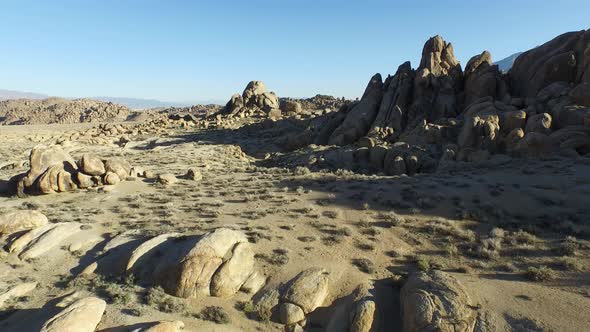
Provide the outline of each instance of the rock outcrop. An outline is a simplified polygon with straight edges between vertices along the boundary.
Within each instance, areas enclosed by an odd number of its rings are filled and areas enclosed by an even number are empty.
[[[99,323],[106,308],[106,302],[101,299],[93,297],[88,297],[76,301],[69,305],[56,315],[51,318],[45,323],[41,329],[41,332],[65,332],[69,331],[82,332],[93,332]]]
[[[63,223],[49,224],[30,230],[14,240],[9,247],[9,251],[13,253],[17,253],[20,259],[25,260],[36,258],[47,253],[52,249],[56,247],[65,239],[79,232],[81,224],[73,222],[65,222]]]
[[[366,135],[376,116],[383,96],[383,82],[380,74],[375,74],[368,84],[366,89],[359,103],[354,106],[348,113],[342,123],[333,132],[328,141],[329,144],[338,145],[345,145],[353,143],[363,136]]]
[[[232,96],[230,100],[226,105],[225,112],[232,116],[250,116],[254,114],[262,112],[264,113],[268,113],[279,108],[279,101],[276,95],[272,92],[267,92],[265,84],[261,81],[250,81],[241,95],[237,94]]]
[[[432,37],[424,45],[420,64],[415,71],[408,62],[401,65],[395,74],[382,82],[380,74],[373,76],[359,102],[342,106],[339,111],[301,125],[299,132],[290,132],[282,146],[290,150],[305,148],[311,144],[341,146],[333,149],[324,149],[308,159],[313,162],[304,165],[314,167],[345,168],[363,172],[382,172],[389,175],[411,174],[436,170],[441,162],[447,165],[457,162],[485,162],[495,154],[506,154],[512,157],[548,155],[558,153],[569,156],[584,155],[590,150],[589,139],[581,128],[590,126],[590,108],[588,104],[590,96],[590,31],[581,31],[562,35],[543,45],[520,55],[509,73],[501,73],[493,63],[491,53],[486,51],[471,58],[464,71],[454,55],[453,46],[439,36]]]
[[[576,86],[590,82],[590,30],[565,33],[542,45],[520,55],[515,61],[509,73],[511,87],[513,95],[521,97],[535,97],[544,88],[554,82],[565,82]]]
[[[127,161],[118,157],[102,160],[93,154],[85,154],[77,163],[68,153],[58,146],[48,146],[40,145],[32,148],[29,160],[30,170],[21,176],[17,185],[17,195],[22,196],[29,194],[46,194],[73,191],[79,188],[83,189],[105,184],[110,185],[116,184],[130,176],[132,167]]]
[[[329,273],[325,270],[321,268],[311,268],[301,272],[279,289],[272,287],[268,287],[262,290],[257,294],[253,298],[255,308],[260,316],[272,318],[283,324],[293,324],[300,323],[305,320],[306,315],[310,313],[322,305],[328,295],[329,288]]]
[[[220,228],[200,236],[185,236],[175,233],[165,233],[141,242],[137,233],[123,233],[112,239],[105,245],[104,254],[94,263],[85,268],[82,274],[101,273],[112,275],[133,275],[145,286],[160,286],[169,294],[185,298],[203,296],[230,297],[239,291],[254,293],[264,286],[266,279],[263,274],[256,269],[253,250],[245,235],[238,231],[227,228]]]

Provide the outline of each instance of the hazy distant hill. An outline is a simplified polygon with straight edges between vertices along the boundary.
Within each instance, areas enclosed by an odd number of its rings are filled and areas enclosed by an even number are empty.
[[[494,63],[498,65],[500,71],[504,72],[508,72],[514,63],[514,62],[518,56],[522,54],[524,52],[520,52],[513,54],[506,58],[496,62]]]
[[[132,109],[144,109],[166,107],[185,107],[191,105],[188,103],[166,102],[158,100],[152,99],[127,98],[125,97],[108,97],[100,96],[98,97],[89,97],[89,99],[97,100],[107,102],[111,102],[119,104],[124,105]]]
[[[0,89],[0,101],[4,100],[15,99],[45,99],[49,97],[48,95],[34,93],[17,91]]]
[[[126,106],[131,109],[145,109],[171,107],[185,107],[198,104],[223,104],[226,102],[219,100],[209,100],[185,102],[169,102],[152,99],[131,98],[123,97],[114,97],[100,96],[98,97],[83,97],[83,98],[107,102],[111,102]],[[49,95],[42,94],[0,89],[0,101],[18,99],[31,99],[36,100],[49,98]],[[80,97],[62,97],[66,99],[80,99]]]

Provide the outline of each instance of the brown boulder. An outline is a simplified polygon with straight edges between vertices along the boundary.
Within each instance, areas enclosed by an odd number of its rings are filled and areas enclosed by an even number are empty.
[[[83,155],[80,161],[80,168],[82,172],[88,175],[95,176],[101,176],[106,173],[105,166],[101,159],[95,155],[87,153]]]
[[[106,172],[112,172],[117,174],[121,181],[123,181],[130,175],[132,166],[122,158],[116,157],[106,160],[105,165]]]
[[[58,172],[61,170],[72,172],[78,168],[73,158],[59,146],[46,146],[40,145],[33,148],[31,151],[29,159],[30,170],[26,174],[19,182],[19,191],[35,193],[39,191],[36,183],[43,174],[46,174],[50,167],[56,166],[53,170],[51,178],[54,181],[50,181],[56,186],[50,185],[43,186],[44,191],[50,192],[54,192],[59,190],[57,183]],[[65,189],[67,187],[61,186]]]

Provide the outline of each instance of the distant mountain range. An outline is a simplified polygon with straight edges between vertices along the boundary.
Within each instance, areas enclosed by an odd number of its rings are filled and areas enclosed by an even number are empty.
[[[35,93],[17,91],[9,90],[4,90],[0,89],[0,101],[4,100],[15,99],[45,99],[50,97],[47,95]]]
[[[506,58],[496,62],[494,64],[498,65],[499,70],[502,72],[508,72],[513,65],[517,57],[523,53],[524,52],[519,52],[513,54]]]
[[[106,102],[110,102],[118,104],[127,106],[131,109],[145,109],[165,107],[182,107],[191,106],[191,103],[186,103],[166,102],[158,100],[152,99],[129,98],[125,97],[113,97],[100,96],[96,97],[87,97],[90,99]]]
[[[82,97],[105,102],[111,102],[126,106],[131,109],[144,109],[168,107],[184,107],[199,104],[223,104],[225,101],[215,100],[208,100],[189,102],[169,102],[152,99],[131,98],[123,97],[111,97],[100,96],[96,97]],[[0,101],[12,99],[43,99],[50,98],[50,96],[43,94],[0,89]],[[74,98],[66,98],[69,99],[77,99],[78,97]]]

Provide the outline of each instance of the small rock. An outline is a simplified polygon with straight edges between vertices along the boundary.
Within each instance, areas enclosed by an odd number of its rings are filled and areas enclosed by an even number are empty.
[[[176,177],[172,174],[168,173],[164,174],[160,174],[158,177],[158,182],[163,185],[170,185],[174,184],[178,181]]]
[[[302,309],[302,308],[297,305],[290,303],[282,303],[279,308],[279,318],[281,323],[286,324],[292,324],[296,323],[305,319],[305,314]]]
[[[191,180],[198,181],[202,180],[203,177],[200,171],[195,168],[189,168],[186,175],[186,178]]]
[[[115,185],[121,182],[121,180],[118,174],[113,172],[107,172],[104,178],[104,184],[109,185]]]

